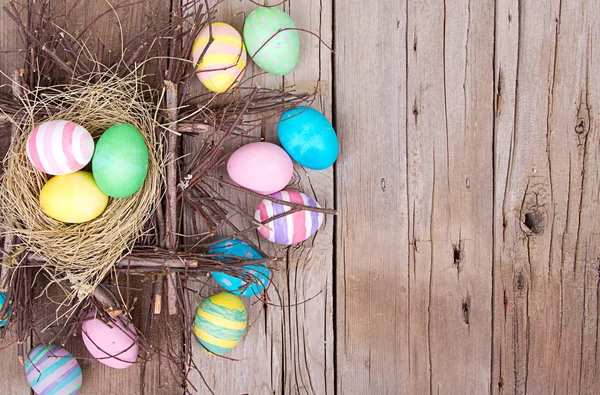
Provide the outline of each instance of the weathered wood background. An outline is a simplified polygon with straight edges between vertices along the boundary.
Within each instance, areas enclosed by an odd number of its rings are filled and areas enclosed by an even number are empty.
[[[417,0],[413,1],[291,0],[282,6],[299,26],[319,33],[336,51],[333,56],[310,35],[302,35],[303,54],[296,70],[286,77],[261,76],[252,82],[265,86],[295,84],[301,89],[321,88],[316,107],[334,122],[342,146],[335,170],[315,172],[296,169],[299,184],[324,206],[337,206],[340,216],[329,220],[315,238],[281,253],[288,257],[284,268],[274,280],[282,295],[284,308],[247,302],[253,324],[242,344],[232,354],[238,363],[195,353],[209,385],[218,394],[427,394],[596,394],[600,392],[600,201],[600,0]],[[140,366],[119,372],[84,358],[84,394],[141,393]],[[30,393],[11,343],[0,351],[3,394]],[[169,376],[165,361],[149,360],[146,369],[144,394],[181,394],[181,383]],[[149,0],[119,14],[128,36],[151,15],[169,13],[170,1]],[[0,69],[6,72],[22,67],[11,49],[19,47],[19,36],[0,10]],[[95,14],[109,9],[108,2],[84,0],[69,15],[68,28],[77,31]],[[242,30],[244,14],[256,7],[249,0],[229,0],[221,5],[218,18]],[[116,20],[108,17],[93,32],[117,49]],[[86,356],[79,338],[70,345],[77,356]],[[271,141],[277,140],[273,124],[261,132]],[[200,377],[191,377],[199,393],[206,393]],[[185,141],[186,153],[194,150],[194,141]],[[66,1],[50,1],[58,10]],[[257,202],[244,201],[251,209]]]

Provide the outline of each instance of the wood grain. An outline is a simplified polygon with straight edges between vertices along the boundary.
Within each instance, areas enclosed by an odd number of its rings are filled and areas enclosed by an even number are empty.
[[[598,142],[599,58],[595,47],[600,33],[597,19],[599,2],[581,1],[499,2],[497,8],[496,96],[495,205],[494,335],[493,393],[575,393],[588,394],[597,393],[600,383],[598,347],[599,243],[598,204]]]
[[[4,75],[5,74],[10,77],[13,71],[21,69],[23,66],[23,58],[15,51],[22,46],[22,42],[16,25],[7,15],[3,9],[9,2],[9,0],[0,0],[0,30],[2,34],[0,34],[0,69],[3,73],[0,73],[0,91],[6,92],[10,92],[11,88],[11,80]]]
[[[343,15],[345,22],[336,24],[336,123],[342,146],[336,181],[340,214],[337,243],[337,384],[339,393],[486,393],[490,389],[491,337],[492,200],[493,74],[493,2],[456,1],[446,7],[443,3],[411,2],[404,4],[378,3],[369,7],[369,20],[358,2],[335,2],[336,15]],[[363,33],[367,26],[377,26],[367,38]],[[346,26],[364,27],[350,30]]]
[[[24,377],[24,366],[18,361],[17,346],[16,344],[17,338],[15,331],[16,326],[13,321],[12,328],[5,335],[3,342],[0,343],[0,370],[4,378],[2,381],[2,392],[9,394],[30,394],[30,388]],[[23,66],[20,63],[22,59],[16,52],[10,52],[20,47],[20,38],[18,37],[16,27],[3,11],[3,7],[8,3],[8,0],[0,0],[0,70],[5,73],[10,75],[11,72]],[[2,135],[0,138],[0,157],[3,158],[7,151],[10,140],[10,127],[0,128]],[[0,88],[1,92],[11,92],[10,80],[0,74],[0,85],[9,84]],[[29,351],[29,338],[25,346],[25,352]]]
[[[283,394],[334,394],[334,373],[333,364],[334,348],[333,325],[333,217],[328,216],[316,236],[301,244],[288,248],[285,275],[277,285],[283,297],[283,318],[284,343],[283,377],[284,383]],[[298,90],[317,91],[317,97],[312,106],[331,120],[332,114],[332,71],[331,52],[314,36],[300,32],[302,54],[298,64],[292,73],[284,77],[284,85],[295,85]],[[332,47],[332,1],[309,2],[294,0],[288,3],[286,9],[297,26],[318,34],[327,46]],[[297,184],[301,190],[314,198],[323,207],[334,207],[333,184],[333,168],[317,171],[306,169],[296,163]]]

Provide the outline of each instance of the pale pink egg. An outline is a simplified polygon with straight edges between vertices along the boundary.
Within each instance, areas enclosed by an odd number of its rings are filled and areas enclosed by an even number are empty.
[[[293,174],[293,164],[291,159],[287,153],[279,146],[268,142],[255,142],[243,146],[235,151],[228,160],[227,169],[229,176],[236,184],[265,195],[280,191],[287,186],[291,179]]]
[[[41,124],[35,127],[28,137],[26,145],[26,153],[28,158],[37,170],[53,175],[61,175],[73,173],[80,170],[86,166],[92,158],[94,151],[94,142],[89,132],[81,126],[73,122],[62,120],[53,120]]]
[[[138,338],[134,327],[127,317],[123,315],[117,317],[108,325],[99,318],[95,318],[95,312],[87,314],[86,320],[82,324],[82,337],[85,345],[90,354],[100,362],[110,367],[117,369],[124,369],[129,367],[137,361],[139,349],[137,342]]]

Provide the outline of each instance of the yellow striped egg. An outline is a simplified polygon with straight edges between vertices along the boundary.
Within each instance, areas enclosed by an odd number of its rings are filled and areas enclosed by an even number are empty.
[[[212,23],[212,36],[214,40],[208,47],[197,67],[197,76],[207,89],[219,93],[224,92],[236,86],[239,82],[245,70],[247,59],[247,53],[241,36],[236,29],[225,23]],[[192,54],[194,64],[197,63],[209,42],[210,36],[210,31],[209,26],[205,26],[199,33],[193,45]]]
[[[194,335],[205,351],[212,354],[223,355],[235,347],[240,341],[244,335],[247,324],[247,313],[244,304],[238,296],[228,292],[222,292],[204,300],[197,309],[194,321]]]

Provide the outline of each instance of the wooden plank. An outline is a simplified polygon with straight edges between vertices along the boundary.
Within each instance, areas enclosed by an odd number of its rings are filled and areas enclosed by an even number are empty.
[[[252,325],[243,341],[227,356],[239,361],[212,357],[195,351],[194,357],[212,389],[218,393],[333,393],[333,352],[332,243],[333,219],[329,218],[324,226],[314,239],[292,249],[278,248],[253,235],[254,240],[267,252],[286,258],[285,271],[272,273],[274,286],[267,292],[272,305],[264,305],[252,299],[244,298]],[[315,107],[327,116],[331,116],[331,64],[329,52],[312,36],[301,32],[302,57],[294,72],[285,79],[270,75],[262,75],[252,78],[247,85],[277,88],[285,84],[296,84],[299,90],[313,91],[320,76],[323,80]],[[327,1],[322,4],[291,2],[286,8],[299,27],[320,33],[327,44],[331,45],[331,3]],[[333,189],[332,170],[320,172],[307,172],[298,166],[296,183],[308,194],[315,197],[324,206],[333,207]],[[244,11],[246,16],[256,5],[227,2],[219,6],[217,20],[229,23],[242,32]],[[250,212],[254,212],[259,200],[227,189],[221,189],[225,196],[240,203]],[[277,142],[275,122],[258,131],[266,140]],[[253,64],[246,72],[246,78],[263,72]],[[192,383],[199,389],[204,385],[199,375],[192,375]],[[202,296],[218,292],[218,288],[204,288]],[[198,82],[196,89],[203,91]],[[307,304],[301,303],[313,297]],[[238,381],[231,377],[242,377]],[[235,224],[241,224],[236,217]],[[192,147],[186,143],[184,147]]]
[[[24,366],[18,361],[17,346],[16,323],[12,322],[12,328],[6,334],[4,340],[0,344],[0,372],[3,372],[2,392],[9,394],[28,394],[31,392],[28,384],[24,377]],[[23,59],[15,52],[9,52],[18,48],[21,44],[16,27],[4,12],[3,7],[8,4],[8,0],[0,0],[0,70],[10,75],[13,71],[22,67],[21,63]],[[2,135],[0,138],[0,157],[4,158],[10,143],[10,126],[4,129],[0,128]],[[4,92],[11,92],[10,81],[0,74],[0,85],[7,84],[10,85],[0,88]],[[29,351],[29,338],[25,345],[25,352]]]
[[[409,282],[407,260],[409,248],[406,170],[406,55],[404,37],[406,26],[406,4],[394,5],[374,2],[369,9],[369,25],[377,26],[376,35],[367,40],[357,26],[364,26],[362,6],[356,1],[338,2],[334,3],[336,17],[343,15],[346,23],[335,23],[335,74],[336,126],[340,142],[340,157],[338,161],[336,177],[338,206],[336,272],[337,279],[336,312],[337,393],[385,392],[392,389],[400,394],[409,392]],[[387,61],[374,67],[377,58]],[[414,372],[424,376],[427,370]],[[365,169],[373,169],[372,174],[366,174]],[[383,72],[373,72],[378,66]],[[368,70],[373,70],[366,79]]]
[[[170,11],[170,2],[157,1],[147,2],[113,11],[109,3],[88,1],[51,4],[53,13],[58,15],[66,30],[73,35],[78,35],[101,14],[106,13],[88,30],[82,36],[93,53],[96,49],[97,40],[101,39],[105,46],[107,57],[114,58],[121,56],[122,40],[126,40],[139,32],[153,18],[167,18]],[[142,372],[141,361],[126,370],[118,370],[110,368],[91,358],[82,341],[80,329],[64,346],[78,358],[83,371],[84,381],[81,394],[97,394],[99,389],[107,393],[122,393],[138,394],[142,393]],[[165,359],[154,353],[146,364],[143,385],[143,394],[166,393],[181,393],[181,378],[172,376],[170,369],[179,369],[170,365]],[[166,339],[170,337],[169,349],[176,353],[181,351],[181,345],[171,331],[177,334],[181,332],[181,325],[175,320],[170,320],[170,327],[156,317],[155,322],[149,333],[149,340],[154,345],[162,344],[161,352],[167,352],[165,345]],[[133,311],[134,325],[142,331],[146,324],[147,313],[150,308],[152,285],[150,280],[140,284],[138,279],[132,279],[132,285],[143,288],[142,292],[132,292],[132,297],[136,297],[138,301]],[[42,334],[42,339],[36,338],[33,342],[46,341],[53,336],[53,331]],[[140,352],[140,358],[146,357]]]
[[[282,370],[284,383],[283,394],[334,394],[333,289],[333,217],[327,217],[324,224],[315,237],[299,245],[289,248],[287,252],[286,278],[281,278],[277,285],[283,296],[283,304],[287,306],[283,309],[284,357]],[[317,89],[318,94],[312,107],[320,111],[330,120],[332,116],[332,53],[313,36],[300,31],[302,53],[298,64],[292,73],[284,77],[284,85],[296,85],[297,89],[312,92]],[[332,22],[333,4],[331,0],[317,1],[290,1],[285,8],[297,26],[318,34],[325,44],[332,48]],[[333,167],[319,171],[309,170],[295,164],[299,188],[317,201],[324,207],[334,207]],[[275,135],[269,135],[273,141],[277,141]]]
[[[598,113],[599,87],[598,83],[599,59],[594,47],[600,33],[597,21],[599,1],[582,0],[569,2],[551,0],[539,2],[497,2],[496,108],[495,255],[494,284],[494,362],[493,367],[494,393],[597,393],[600,383],[598,345],[598,244],[599,233],[597,196],[598,184]]]
[[[200,393],[207,393],[206,384],[217,394],[243,394],[282,393],[281,370],[282,361],[281,342],[281,309],[265,305],[254,298],[242,298],[248,313],[249,326],[243,339],[225,358],[208,355],[194,341],[193,350],[193,359],[203,375],[193,372],[190,376],[190,390],[196,389]],[[216,9],[215,21],[229,23],[242,34],[245,16],[249,14],[256,6],[249,2],[237,2],[227,1],[220,4]],[[258,86],[276,88],[281,85],[281,78],[265,75],[254,78],[249,78],[262,72],[250,61],[244,77],[248,79],[246,87]],[[214,280],[209,278],[203,283],[191,284],[199,293],[191,298],[193,310],[206,298],[223,290]],[[253,213],[260,200],[227,188],[219,188],[223,196],[245,208],[247,212]],[[185,154],[193,154],[199,145],[198,137],[184,137],[183,149]],[[194,80],[190,92],[191,97],[207,91],[198,80]],[[184,225],[187,234],[195,234],[191,216],[188,211]],[[231,219],[234,224],[242,229],[246,228],[248,224],[245,219],[236,216]],[[269,299],[275,303],[279,303],[273,288],[269,293]],[[218,236],[231,236],[231,229],[223,228]],[[227,177],[226,167],[218,169],[218,174]],[[248,235],[258,244],[257,234]],[[228,147],[232,149],[244,142],[236,141],[236,146]],[[192,238],[186,243],[195,243],[197,239]],[[260,136],[262,130],[256,130],[255,135]],[[199,231],[207,231],[203,226]],[[270,254],[274,251],[264,250]],[[208,3],[213,6],[214,1]]]
[[[336,2],[336,15],[343,15],[346,23],[336,25],[336,118],[342,146],[337,176],[337,196],[341,216],[338,224],[337,361],[338,392],[453,393],[485,393],[490,389],[491,338],[492,186],[493,87],[491,83],[493,51],[493,2],[456,1],[450,6],[417,2],[403,4],[377,3],[370,6],[370,24],[377,27],[366,40],[359,26],[364,25],[363,11],[358,2]]]

